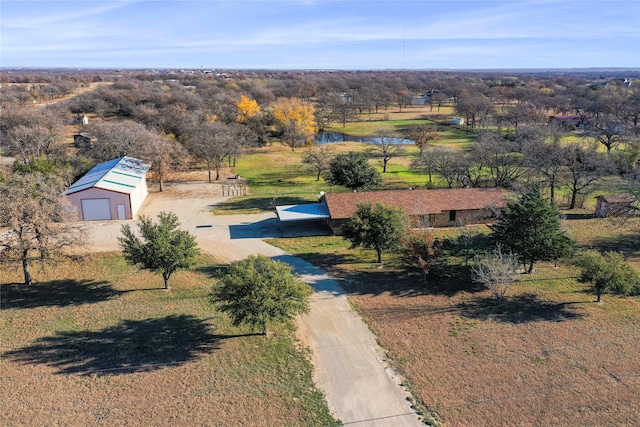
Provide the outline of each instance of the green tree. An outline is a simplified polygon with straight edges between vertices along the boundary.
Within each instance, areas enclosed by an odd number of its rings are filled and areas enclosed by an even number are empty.
[[[179,223],[178,218],[174,213],[160,212],[158,216],[159,222],[154,224],[150,218],[141,215],[139,229],[142,239],[138,238],[132,231],[129,225],[123,225],[121,229],[123,236],[118,238],[125,260],[132,265],[138,265],[153,272],[162,274],[164,281],[164,289],[169,290],[169,280],[172,274],[181,269],[191,268],[200,252],[195,237],[186,231],[178,229]]]
[[[384,250],[395,249],[399,247],[404,237],[409,226],[409,220],[406,214],[398,208],[385,206],[378,203],[372,208],[371,204],[359,204],[355,213],[342,227],[343,237],[351,242],[351,247],[354,248],[361,246],[366,249],[374,249],[377,254],[377,262],[382,263],[381,255]]]
[[[228,269],[221,278],[217,287],[213,290],[211,298],[213,302],[218,304],[221,311],[226,312],[231,316],[233,325],[247,324],[255,328],[261,328],[263,335],[267,335],[267,328],[270,323],[286,321],[299,314],[308,313],[310,304],[311,288],[292,273],[292,267],[285,263],[274,260],[262,255],[253,255],[245,259],[231,264]]]
[[[575,249],[575,242],[570,238],[562,227],[560,213],[554,202],[545,200],[539,186],[535,186],[517,200],[508,202],[507,207],[503,212],[497,223],[491,226],[491,238],[507,250],[516,254],[529,273],[533,272],[534,263],[538,261],[555,260],[572,254]]]
[[[620,253],[611,251],[602,254],[596,250],[590,250],[582,252],[575,263],[581,268],[580,282],[591,283],[590,291],[597,296],[597,302],[601,302],[601,296],[606,293],[616,293],[624,295],[640,291],[640,273],[633,268],[629,263],[624,260],[624,256]]]
[[[380,173],[370,165],[367,158],[363,153],[351,152],[337,155],[331,162],[329,166],[329,171],[325,181],[332,185],[341,185],[352,190],[356,190],[374,186],[379,184],[382,180]]]

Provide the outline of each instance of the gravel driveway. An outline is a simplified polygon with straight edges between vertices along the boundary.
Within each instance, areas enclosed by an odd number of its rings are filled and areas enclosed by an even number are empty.
[[[212,206],[224,200],[220,184],[196,183],[169,183],[163,193],[150,193],[139,214],[155,217],[160,211],[172,211],[181,219],[181,227],[195,235],[202,251],[229,262],[243,259],[252,254],[262,254],[289,263],[301,277],[315,289],[309,313],[298,320],[298,334],[300,339],[311,348],[314,367],[314,379],[319,389],[323,391],[333,412],[345,425],[378,427],[395,426],[423,426],[407,399],[408,395],[399,384],[400,380],[384,363],[381,349],[377,346],[375,338],[367,326],[351,308],[343,291],[324,271],[300,259],[287,255],[280,249],[267,244],[262,239],[282,235],[274,213],[251,215],[211,215]],[[119,250],[117,238],[122,224],[131,224],[131,221],[101,221],[86,223],[90,251],[110,251]]]

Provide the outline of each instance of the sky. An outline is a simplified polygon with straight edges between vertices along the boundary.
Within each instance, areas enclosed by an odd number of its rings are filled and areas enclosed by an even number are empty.
[[[0,67],[7,68],[123,68],[256,69],[529,69],[570,68],[640,68],[640,1],[516,0],[486,1],[387,0],[367,1],[306,0],[302,1],[188,0],[59,1],[0,0]]]

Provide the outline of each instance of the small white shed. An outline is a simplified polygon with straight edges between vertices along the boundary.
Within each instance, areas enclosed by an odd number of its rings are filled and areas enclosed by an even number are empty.
[[[120,158],[101,163],[97,165],[64,192],[69,202],[68,209],[76,212],[80,220],[90,221],[95,220],[122,220],[133,219],[144,201],[148,193],[146,182],[146,174],[150,167],[150,164],[141,160],[125,156]]]

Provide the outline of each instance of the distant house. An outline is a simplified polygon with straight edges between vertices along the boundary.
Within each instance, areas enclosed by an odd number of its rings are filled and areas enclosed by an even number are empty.
[[[453,125],[464,125],[464,118],[460,117],[453,117],[452,122]]]
[[[615,216],[627,213],[633,211],[633,198],[628,194],[620,194],[616,195],[603,195],[596,197],[597,202],[596,203],[595,216],[600,217]]]
[[[73,136],[74,142],[74,146],[77,148],[91,148],[97,142],[97,138],[90,135],[86,133],[81,133]]]
[[[74,118],[71,123],[72,124],[85,126],[89,124],[89,119],[87,115],[86,114],[81,116],[79,115]]]
[[[148,193],[146,182],[146,174],[150,167],[147,162],[126,156],[98,164],[67,189],[63,194],[67,196],[68,203],[67,210],[76,212],[79,219],[87,221],[96,220],[110,220],[115,219],[122,220],[133,219],[141,206]]]
[[[415,227],[433,226],[438,227],[482,223],[495,217],[497,212],[506,206],[506,199],[504,191],[499,189],[461,188],[460,189],[412,190],[394,190],[363,192],[335,193],[325,194],[321,200],[327,207],[329,229],[335,234],[341,234],[341,227],[355,212],[358,205],[368,203],[372,205],[378,203],[403,209],[413,219]]]
[[[582,116],[577,115],[558,115],[550,117],[549,124],[558,124],[567,129],[575,129],[581,127],[584,125]]]

